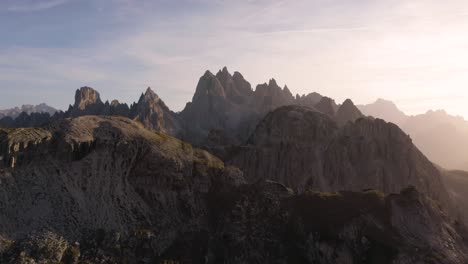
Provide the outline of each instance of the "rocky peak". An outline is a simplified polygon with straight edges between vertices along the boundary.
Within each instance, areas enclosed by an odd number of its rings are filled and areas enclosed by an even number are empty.
[[[158,95],[149,87],[148,87],[145,92],[146,93],[142,94],[139,100],[139,103],[155,103],[159,101],[160,99]]]
[[[333,117],[336,115],[338,108],[338,107],[334,100],[328,97],[322,97],[322,99],[313,107],[319,111],[331,117]]]
[[[100,95],[97,91],[90,87],[82,87],[76,91],[75,96],[75,100],[74,105],[69,107],[69,109],[66,114],[66,116],[73,117],[84,115],[98,115],[105,114],[106,106],[101,100]]]
[[[283,90],[277,83],[275,79],[271,78],[268,83],[269,84],[265,83],[257,86],[254,95],[253,103],[259,112],[268,112],[277,108],[281,106],[292,104],[294,103],[294,98],[292,94],[286,86]]]
[[[226,97],[225,93],[224,88],[218,78],[209,71],[206,71],[204,75],[200,79],[196,87],[196,91],[192,100],[192,103],[197,104],[195,103],[205,104],[209,97],[213,97],[224,98]]]
[[[323,96],[315,92],[311,93],[308,93],[310,94],[300,96],[298,93],[296,96],[296,100],[295,98],[296,104],[313,108],[318,103],[319,103]]]
[[[333,121],[323,114],[315,111],[309,108],[293,105],[280,107],[269,113],[259,124],[249,141],[251,143],[258,145],[285,144],[310,144],[317,141],[324,141],[333,134],[337,127]]]
[[[75,96],[75,100],[74,107],[75,109],[84,110],[90,105],[103,104],[103,103],[100,98],[100,94],[97,91],[90,87],[82,87],[76,91]]]
[[[343,103],[339,108],[336,114],[336,119],[339,125],[344,125],[349,122],[353,122],[360,118],[365,116],[360,112],[360,111],[354,104],[351,99],[346,99]]]
[[[120,102],[118,100],[114,99],[115,100],[112,100],[110,105],[113,107],[116,107],[120,105]]]
[[[133,106],[132,113],[132,118],[144,124],[145,127],[152,130],[160,131],[174,135],[178,134],[180,132],[181,126],[180,122],[176,114],[172,112],[153,90],[149,86],[145,93],[141,95],[138,103]]]

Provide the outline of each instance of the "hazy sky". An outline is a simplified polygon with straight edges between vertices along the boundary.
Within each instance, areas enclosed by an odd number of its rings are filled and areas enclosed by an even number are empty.
[[[22,104],[45,102],[63,109],[73,102],[74,90],[85,85],[96,88],[104,99],[118,99],[125,102],[135,101],[147,86],[151,86],[173,110],[180,111],[192,96],[199,78],[207,68],[214,72],[226,65],[230,71],[238,70],[254,86],[274,77],[280,85],[287,84],[293,93],[307,93],[315,91],[334,98],[339,102],[349,97],[357,103],[368,103],[380,97],[395,101],[400,108],[409,113],[423,112],[428,109],[444,108],[450,113],[468,116],[468,1],[464,0],[303,0],[285,1],[263,0],[255,1],[195,0],[0,0],[0,109]]]

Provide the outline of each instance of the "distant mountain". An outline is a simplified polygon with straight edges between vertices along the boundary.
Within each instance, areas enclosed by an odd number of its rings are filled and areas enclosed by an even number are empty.
[[[457,190],[446,187],[440,170],[421,153],[409,137],[397,125],[363,115],[349,98],[339,105],[333,99],[314,93],[294,97],[287,86],[281,88],[273,78],[253,89],[240,73],[231,74],[225,67],[215,75],[208,71],[200,78],[193,98],[181,113],[174,113],[150,87],[130,106],[116,101],[103,101],[97,91],[90,87],[82,87],[75,92],[74,102],[67,110],[41,119],[34,113],[23,113],[15,119],[8,117],[14,128],[0,128],[0,263],[302,263],[448,263],[468,263],[468,232],[461,220],[467,220],[468,216],[456,210],[453,201],[466,204],[466,200],[456,198]],[[424,131],[425,117],[414,121]],[[443,113],[435,112],[434,120]],[[192,147],[191,142],[203,148]]]
[[[0,110],[0,119],[5,117],[9,117],[13,119],[17,118],[23,112],[27,114],[36,113],[49,113],[47,114],[52,115],[57,112],[58,112],[58,110],[44,103],[42,103],[38,105],[23,105],[20,107],[15,107],[10,109]]]
[[[227,143],[240,143],[246,141],[255,128],[258,122],[269,112],[279,107],[289,105],[299,105],[316,109],[325,113],[342,125],[349,121],[354,121],[358,118],[363,116],[354,105],[350,106],[345,100],[344,107],[337,105],[333,99],[314,93],[293,96],[287,85],[281,88],[273,78],[266,83],[257,85],[255,91],[239,72],[232,74],[225,67],[215,75],[208,71],[199,79],[193,98],[180,113],[175,113],[169,109],[162,99],[149,87],[137,102],[130,105],[120,103],[116,100],[104,102],[101,98],[99,92],[90,87],[82,87],[75,92],[74,103],[64,112],[59,112],[53,115],[47,120],[46,116],[37,117],[28,115],[16,120],[12,118],[6,118],[0,119],[0,126],[9,127],[22,127],[41,126],[52,120],[89,115],[101,115],[122,116],[142,122],[149,129],[165,132],[199,146],[203,145],[213,133],[223,137]]]
[[[427,113],[413,116],[408,116],[398,109],[394,103],[380,99],[374,103],[363,106],[358,106],[364,114],[384,119],[384,120],[395,123],[411,136],[416,146],[434,162],[443,167],[449,169],[459,169],[468,170],[468,122],[461,117],[449,115],[444,110],[432,111],[428,111]]]
[[[364,114],[378,118],[384,119],[388,122],[391,122],[400,125],[404,123],[408,117],[405,113],[398,109],[398,108],[393,102],[386,100],[382,99],[378,99],[377,101],[371,104],[363,105],[358,105],[358,107]]]

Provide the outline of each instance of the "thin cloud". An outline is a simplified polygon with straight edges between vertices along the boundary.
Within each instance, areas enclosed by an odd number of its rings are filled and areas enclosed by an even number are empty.
[[[70,1],[68,0],[47,0],[49,1],[45,1],[29,2],[25,3],[8,7],[7,10],[13,12],[30,12],[41,11],[56,7],[64,4]]]

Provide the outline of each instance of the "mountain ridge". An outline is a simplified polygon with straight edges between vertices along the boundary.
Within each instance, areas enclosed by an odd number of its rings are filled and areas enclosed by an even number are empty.
[[[391,101],[380,99],[374,103],[364,106],[358,106],[365,114],[384,119],[388,121],[396,124],[412,137],[416,145],[435,163],[447,169],[457,169],[468,170],[468,160],[465,151],[468,147],[468,122],[461,117],[450,115],[445,110],[428,110],[425,114],[411,115],[406,115]]]

